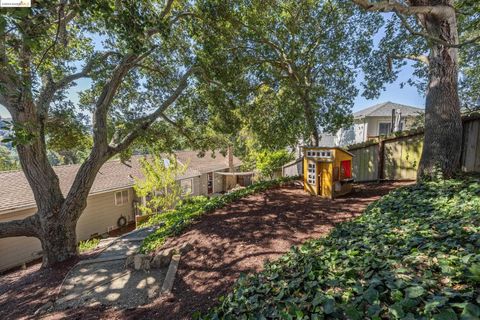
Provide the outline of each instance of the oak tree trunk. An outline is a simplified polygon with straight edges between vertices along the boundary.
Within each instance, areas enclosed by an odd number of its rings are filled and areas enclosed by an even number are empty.
[[[315,113],[309,100],[308,96],[305,95],[304,98],[304,104],[303,102],[305,121],[309,136],[308,135],[310,146],[318,146],[320,141],[319,133],[316,120]]]
[[[76,221],[60,221],[56,220],[51,221],[47,221],[44,223],[42,232],[39,238],[42,244],[43,256],[43,266],[51,266],[57,263],[65,261],[76,256],[77,254]]]
[[[458,92],[458,49],[437,43],[432,43],[429,58],[429,81],[426,96],[425,121],[425,136],[421,160],[419,165],[418,174],[419,179],[434,178],[439,174],[445,178],[451,177],[459,168],[460,161],[462,134],[462,125]],[[455,13],[441,16],[424,15],[422,22],[430,35],[453,44],[458,43],[457,27]]]

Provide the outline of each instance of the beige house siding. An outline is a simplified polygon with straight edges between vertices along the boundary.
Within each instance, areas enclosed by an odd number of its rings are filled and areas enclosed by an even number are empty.
[[[201,195],[200,190],[200,177],[196,176],[198,177],[191,178],[193,179],[193,190],[192,195],[196,196]]]
[[[213,184],[214,189],[214,193],[217,193],[225,191],[224,184],[224,182],[225,176],[224,176],[217,174],[214,173],[213,177],[214,179],[214,186]],[[224,172],[229,170],[220,170],[222,171],[217,171],[220,172]]]
[[[115,192],[111,192],[94,195],[89,196],[86,209],[81,216],[77,224],[77,241],[87,240],[97,233],[99,235],[107,232],[112,227],[117,229],[117,220],[122,215],[126,217],[128,221],[132,221],[134,217],[132,201],[133,199],[133,189],[128,189],[129,198],[126,204],[119,206],[115,206]],[[36,238],[32,237],[12,237],[8,238],[0,239],[0,271],[8,269],[36,259],[40,257],[41,245],[40,241]],[[29,209],[0,215],[0,222],[3,222],[18,219],[22,219],[35,213],[36,208]]]
[[[208,193],[208,186],[207,182],[208,180],[206,172],[205,174],[202,174],[199,178],[199,194],[202,195],[207,195]]]
[[[87,206],[80,218],[77,224],[77,239],[80,241],[88,239],[96,234],[100,235],[109,231],[117,228],[117,220],[122,216],[126,217],[128,221],[134,221],[133,198],[133,188],[125,189],[123,190],[128,190],[128,203],[119,206],[115,205],[115,193],[119,191],[100,194],[90,196],[87,201]]]
[[[0,271],[5,270],[36,259],[40,257],[40,253],[42,249],[40,241],[36,238],[32,237],[12,237],[0,239]],[[18,211],[13,213],[0,215],[0,222],[4,222],[12,220],[22,219],[34,214],[36,210],[35,208]]]

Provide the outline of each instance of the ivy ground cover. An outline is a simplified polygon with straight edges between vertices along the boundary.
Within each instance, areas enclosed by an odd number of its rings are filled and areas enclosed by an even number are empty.
[[[222,299],[219,305],[207,314],[198,317],[206,319],[264,319],[268,318],[301,319],[480,319],[480,179],[476,177],[465,177],[460,179],[425,183],[398,189],[368,206],[364,214],[356,220],[339,225],[325,238],[308,242],[300,248],[294,248],[280,259],[265,266],[265,271],[255,275],[240,278],[231,293]]]

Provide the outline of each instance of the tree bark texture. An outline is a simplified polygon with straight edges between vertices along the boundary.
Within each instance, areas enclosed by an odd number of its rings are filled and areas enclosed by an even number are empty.
[[[429,81],[426,95],[425,118],[425,136],[421,160],[419,164],[418,175],[419,179],[428,178],[433,178],[439,174],[446,178],[451,177],[458,170],[460,163],[462,132],[462,125],[458,92],[458,49],[433,42],[430,47],[429,64]],[[453,9],[451,12],[440,15],[431,15],[427,14],[421,15],[420,20],[428,34],[452,44],[458,43],[457,22]]]

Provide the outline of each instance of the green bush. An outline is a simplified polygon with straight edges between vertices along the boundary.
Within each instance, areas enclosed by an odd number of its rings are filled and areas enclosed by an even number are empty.
[[[480,179],[471,177],[463,179],[426,183],[397,189],[368,207],[363,215],[354,221],[340,224],[325,238],[311,241],[299,248],[294,248],[277,261],[267,264],[264,272],[254,275],[240,277],[231,294],[220,299],[220,304],[206,315],[200,317],[206,319],[264,319],[268,318],[301,319],[480,319]]]
[[[191,197],[178,204],[176,208],[153,216],[140,227],[146,226],[159,225],[158,229],[147,237],[143,242],[140,250],[145,253],[153,251],[162,245],[168,237],[180,234],[182,230],[196,218],[207,212],[210,212],[223,207],[234,201],[252,194],[264,191],[268,189],[296,179],[298,177],[289,177],[255,183],[245,188],[234,191],[218,196],[209,198],[204,196]]]
[[[93,238],[91,239],[79,242],[78,247],[78,249],[80,253],[84,253],[88,251],[90,251],[96,248],[98,245],[100,241],[100,239],[98,238]]]

